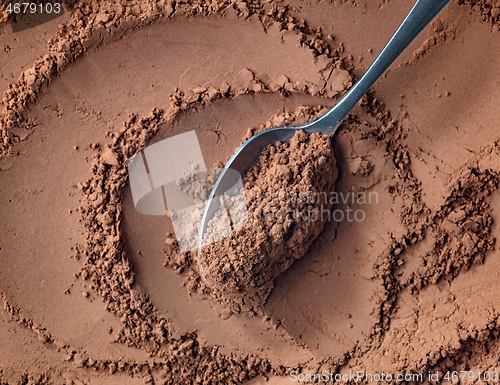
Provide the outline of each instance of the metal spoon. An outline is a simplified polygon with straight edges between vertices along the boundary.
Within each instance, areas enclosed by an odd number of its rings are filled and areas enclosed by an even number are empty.
[[[199,231],[198,248],[199,253],[203,245],[203,237],[209,220],[219,206],[215,202],[214,197],[221,195],[237,183],[236,176],[244,175],[252,166],[260,155],[262,150],[269,145],[278,142],[287,142],[293,137],[297,130],[302,130],[308,133],[334,134],[342,121],[376,81],[431,20],[448,4],[450,0],[418,0],[387,44],[358,82],[329,110],[322,116],[310,122],[295,126],[269,128],[255,135],[245,142],[231,157],[220,174],[211,192],[205,207]],[[234,169],[238,172],[229,172]]]

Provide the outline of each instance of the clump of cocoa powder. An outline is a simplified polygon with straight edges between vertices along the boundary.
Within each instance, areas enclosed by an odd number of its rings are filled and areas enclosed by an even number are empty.
[[[299,130],[289,143],[279,143],[269,146],[264,150],[255,166],[245,175],[244,180],[248,219],[244,226],[219,242],[205,246],[198,257],[205,278],[213,290],[218,293],[226,293],[231,296],[238,295],[251,296],[264,286],[268,287],[277,276],[290,267],[293,262],[304,255],[313,241],[317,238],[329,216],[331,205],[326,197],[333,188],[338,175],[330,136],[318,134],[308,134]]]

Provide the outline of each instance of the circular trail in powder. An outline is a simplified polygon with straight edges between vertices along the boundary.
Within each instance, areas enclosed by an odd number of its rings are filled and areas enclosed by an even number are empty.
[[[38,127],[15,149],[20,152],[30,149],[11,166],[7,159],[2,179],[9,187],[1,191],[7,208],[5,218],[17,218],[4,225],[11,229],[11,235],[4,238],[2,253],[18,256],[18,262],[4,266],[2,273],[2,290],[9,302],[23,309],[23,316],[51,331],[50,339],[84,352],[95,360],[117,360],[124,356],[130,360],[147,360],[147,355],[119,344],[108,348],[119,336],[120,322],[99,305],[98,294],[93,290],[99,283],[94,280],[72,282],[76,264],[67,257],[75,252],[75,245],[85,245],[85,229],[79,224],[78,189],[85,188],[95,150],[104,149],[109,142],[108,133],[117,130],[130,112],[143,114],[162,99],[167,107],[169,97],[177,88],[215,85],[221,88],[228,84],[236,91],[243,92],[264,82],[271,85],[284,74],[278,60],[292,56],[297,66],[290,66],[286,75],[288,81],[296,80],[313,84],[320,82],[326,62],[314,60],[311,52],[296,45],[297,39],[293,36],[281,43],[278,31],[264,33],[259,23],[225,21],[217,30],[220,50],[209,43],[205,31],[221,23],[208,20],[192,23],[182,20],[176,23],[152,26],[92,52],[64,71],[41,96],[30,112],[30,118]],[[225,114],[215,113],[211,119],[232,116],[232,123],[226,119],[224,124],[240,125],[241,121],[235,110],[254,116],[246,122],[251,125],[257,109],[262,115],[264,107],[272,114],[290,102],[279,95],[246,96],[250,103],[236,102],[221,106]],[[201,143],[209,161],[221,160],[220,155],[211,159],[207,147],[218,141],[217,125],[208,128],[205,120],[195,128],[201,129]],[[228,156],[249,127],[244,125],[236,136],[230,127],[221,132],[223,151]],[[281,362],[289,345],[280,347],[280,333],[272,332],[276,341],[269,347],[263,342],[259,350],[271,350],[270,356],[279,357]],[[253,353],[255,339],[264,340],[265,327],[258,325],[250,331],[249,342],[240,354]],[[302,348],[297,347],[297,355],[288,355],[290,365],[311,359]],[[242,330],[248,329],[241,320],[233,328],[235,335],[232,340],[237,342]],[[163,285],[148,293],[153,299],[157,292],[172,294]],[[75,318],[65,308],[87,315],[85,319]],[[131,255],[131,262],[140,278],[141,268]],[[37,248],[53,252],[38,259]],[[168,317],[176,321],[175,307],[169,307]],[[203,73],[192,63],[207,62]],[[179,318],[192,318],[194,313],[186,312],[184,308]],[[296,105],[306,100],[299,96],[289,99]],[[85,258],[86,251],[77,246],[76,255]],[[200,319],[206,319],[205,311],[213,311],[205,305],[200,314]],[[228,41],[226,37],[240,34],[241,39]],[[253,51],[255,61],[248,59],[247,51]],[[172,131],[169,126],[167,136],[183,131]],[[238,348],[228,344],[227,353]],[[103,200],[99,195],[93,194],[92,200]],[[158,234],[163,238],[165,233],[157,226]],[[30,213],[23,211],[29,202]],[[140,289],[141,283],[139,278],[135,287]],[[259,116],[256,124],[265,122]],[[213,344],[224,344],[216,338]],[[61,276],[66,276],[67,280],[57,280]],[[305,73],[303,62],[308,63]],[[46,285],[55,281],[58,285]],[[254,75],[246,67],[252,68]]]
[[[318,106],[330,106],[369,62],[385,41],[383,34],[358,35],[349,20],[373,29],[382,24],[387,29],[407,11],[410,1],[389,7],[378,2],[320,3],[300,9],[301,2],[290,1],[291,8],[264,4],[226,6],[212,2],[213,10],[197,4],[169,3],[137,2],[134,7],[100,4],[83,5],[72,20],[90,19],[89,24],[73,24],[58,35],[82,40],[88,52],[78,57],[79,42],[68,46],[58,40],[48,48],[54,56],[44,58],[5,94],[1,127],[0,190],[0,295],[6,308],[0,323],[0,337],[7,342],[0,349],[0,382],[22,383],[22,374],[33,383],[63,383],[69,379],[100,383],[244,383],[261,384],[262,374],[287,383],[292,368],[315,374],[322,370],[388,372],[463,370],[498,370],[499,330],[497,255],[499,188],[498,105],[498,3],[484,1],[452,3],[416,40],[342,126],[335,138],[335,156],[339,170],[332,206],[334,216],[305,255],[274,280],[274,288],[258,311],[234,314],[218,303],[200,277],[192,255],[176,253],[168,218],[143,216],[135,210],[127,181],[126,163],[139,149],[180,133],[196,130],[207,166],[226,160],[251,129],[298,123],[322,112]],[[4,70],[2,82],[10,81],[21,64]],[[113,42],[107,30],[120,37],[125,31],[150,22]],[[34,104],[30,104],[45,75],[45,82]],[[20,56],[23,45],[10,45]],[[112,15],[125,22],[118,29]]]

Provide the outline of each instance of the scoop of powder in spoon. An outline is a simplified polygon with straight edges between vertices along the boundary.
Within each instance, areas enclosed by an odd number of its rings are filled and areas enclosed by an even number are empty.
[[[203,274],[212,289],[220,293],[250,295],[264,285],[272,281],[281,273],[290,267],[293,262],[303,256],[322,230],[325,222],[329,219],[331,207],[328,197],[333,189],[338,173],[330,136],[319,134],[308,134],[299,130],[289,143],[279,143],[269,146],[264,150],[256,163],[245,176],[243,181],[248,209],[248,220],[241,228],[222,240],[204,247],[198,257],[203,269]]]

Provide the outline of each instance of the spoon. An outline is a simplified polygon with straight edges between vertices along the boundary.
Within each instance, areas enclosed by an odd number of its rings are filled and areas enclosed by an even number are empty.
[[[322,116],[310,122],[304,124],[293,126],[269,128],[255,135],[246,141],[231,157],[219,175],[210,194],[204,210],[199,231],[198,246],[199,253],[203,245],[203,238],[206,231],[208,222],[220,207],[217,199],[214,199],[232,188],[239,180],[252,166],[259,157],[263,149],[269,145],[278,142],[288,142],[298,130],[302,130],[309,134],[318,133],[333,135],[341,123],[358,102],[385,71],[423,29],[451,0],[418,0],[408,14],[402,23],[373,63],[355,85],[330,109]],[[200,266],[202,273],[204,269]]]

